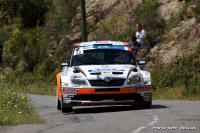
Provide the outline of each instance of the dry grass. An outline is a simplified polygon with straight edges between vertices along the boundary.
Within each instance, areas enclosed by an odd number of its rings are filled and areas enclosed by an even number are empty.
[[[179,87],[167,89],[158,89],[155,91],[153,91],[153,99],[156,100],[162,100],[170,99],[189,100],[200,100],[200,94],[194,95],[184,95],[184,92],[186,88],[183,86],[181,86]]]

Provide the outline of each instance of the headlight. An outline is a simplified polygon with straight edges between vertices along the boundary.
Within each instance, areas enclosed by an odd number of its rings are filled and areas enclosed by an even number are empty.
[[[127,80],[127,85],[131,85],[138,84],[142,82],[143,82],[143,78],[141,74],[136,74],[138,75],[131,75]]]
[[[82,76],[78,75],[72,75],[71,78],[71,83],[75,85],[82,85],[87,86],[88,85],[86,81]]]

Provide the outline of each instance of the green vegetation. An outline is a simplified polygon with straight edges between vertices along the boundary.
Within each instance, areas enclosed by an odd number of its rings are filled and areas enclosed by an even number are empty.
[[[55,95],[55,75],[60,69],[60,63],[66,60],[68,54],[67,51],[71,46],[67,46],[67,39],[63,39],[66,34],[71,31],[69,24],[76,13],[76,9],[79,4],[79,0],[70,0],[66,1],[54,0],[26,0],[22,0],[16,1],[8,0],[6,1],[0,1],[0,11],[1,9],[0,20],[1,20],[0,25],[1,30],[0,35],[0,41],[2,41],[4,45],[4,62],[3,66],[0,66],[0,98],[1,96],[0,105],[0,125],[10,125],[38,123],[43,123],[40,118],[34,110],[31,102],[27,94],[34,94]],[[65,56],[61,57],[62,52],[67,54]],[[48,53],[55,54],[51,58]],[[28,15],[23,13],[25,9]],[[60,46],[55,49],[58,44]],[[33,15],[38,14],[37,17]],[[34,7],[33,11],[31,7]],[[54,51],[52,53],[48,51]]]
[[[74,18],[77,8],[80,4],[80,0],[69,0],[65,1],[55,0],[18,0],[17,2],[12,0],[0,1],[0,39],[4,44],[4,62],[3,66],[0,66],[0,98],[0,125],[12,125],[26,123],[42,123],[32,106],[27,94],[31,93],[49,95],[55,95],[55,74],[60,71],[60,63],[66,61],[71,47],[71,43],[65,35],[72,33],[74,28],[80,28],[80,21],[78,18]],[[156,8],[157,10],[156,0],[143,0],[142,4],[138,5],[136,10],[131,10],[132,6],[127,6],[127,11],[132,11],[132,18],[127,18],[122,15],[118,15],[122,12],[111,12],[112,16],[105,20],[98,20],[100,21],[98,25],[93,21],[88,22],[88,28],[90,33],[93,33],[90,40],[113,40],[126,41],[130,40],[130,36],[135,33],[135,25],[137,22],[141,22],[147,32],[146,38],[144,38],[144,42],[151,42],[148,50],[156,44],[154,40],[156,37],[162,35],[167,30],[174,27],[181,21],[183,17],[188,16],[187,9],[190,3],[185,4],[178,16],[172,16],[179,19],[172,19],[177,21],[166,22],[158,16]],[[180,58],[177,63],[169,66],[152,70],[152,81],[154,92],[154,99],[200,99],[200,90],[198,86],[200,83],[199,71],[200,67],[199,57],[200,47],[198,50],[187,57]],[[198,20],[200,12],[200,0],[197,0],[197,5],[194,9],[195,16]],[[129,25],[129,27],[124,29],[125,25]],[[30,10],[32,6],[36,10]],[[35,14],[40,14],[37,16],[33,15]],[[28,12],[28,15],[23,13]]]
[[[192,99],[199,100],[200,96],[200,87],[199,89],[200,81],[200,60],[199,56],[200,50],[200,43],[195,52],[186,57],[179,59],[177,63],[169,66],[165,68],[158,68],[152,71],[152,82],[155,92],[162,96],[165,91],[170,93],[167,94],[170,95],[165,97],[168,97],[173,96],[177,99]],[[158,94],[157,97],[159,97]],[[178,92],[176,91],[179,90]]]
[[[3,71],[1,67],[0,70],[0,91],[1,89],[0,95],[1,99],[0,100],[0,125],[15,125],[20,124],[39,123],[43,123],[40,119],[36,112],[34,110],[29,99],[26,94],[23,93],[22,89],[18,86],[13,87],[15,86],[12,84],[12,80],[10,83],[6,83],[8,79],[4,78],[5,73],[2,73],[6,71]]]
[[[196,5],[194,9],[195,13],[195,17],[198,22],[200,22],[200,7],[199,9],[200,5],[200,0],[197,0],[196,3]]]
[[[45,23],[45,15],[46,13],[49,9],[52,3],[51,1],[45,0],[13,0],[8,0],[4,1],[1,1],[0,6],[1,15],[0,16],[0,20],[5,24],[10,24],[14,17],[20,16],[21,20],[21,26],[24,28],[33,28],[37,26],[43,26]]]
[[[170,29],[174,28],[175,27],[179,24],[180,21],[184,20],[184,17],[190,17],[190,14],[188,13],[187,12],[188,7],[192,4],[189,3],[185,3],[187,4],[184,4],[180,11],[176,14],[171,14],[170,20],[167,22],[167,28]]]

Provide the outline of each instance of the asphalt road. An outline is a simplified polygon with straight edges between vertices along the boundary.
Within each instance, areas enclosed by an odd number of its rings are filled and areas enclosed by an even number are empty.
[[[45,124],[34,125],[28,124],[21,125],[10,127],[3,128],[0,132],[5,133],[161,133],[200,133],[200,101],[188,101],[166,100],[154,100],[153,102],[152,109],[144,110],[137,108],[137,107],[133,109],[129,106],[107,106],[79,107],[73,108],[73,113],[62,113],[56,109],[56,98],[52,96],[34,95],[30,95],[31,98],[36,109],[40,115]]]

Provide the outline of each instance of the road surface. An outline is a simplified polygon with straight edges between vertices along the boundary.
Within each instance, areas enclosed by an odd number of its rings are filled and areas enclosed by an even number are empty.
[[[134,109],[129,106],[109,106],[77,107],[73,108],[73,113],[62,113],[56,109],[56,100],[55,96],[31,95],[30,96],[35,107],[45,124],[40,124],[36,125],[32,124],[27,124],[3,128],[0,132],[5,133],[161,133],[200,133],[200,101],[191,101],[169,100],[153,100],[152,109],[140,109],[136,107]]]

